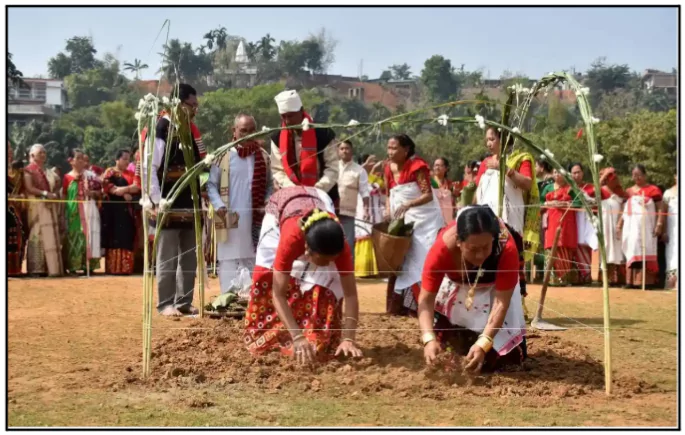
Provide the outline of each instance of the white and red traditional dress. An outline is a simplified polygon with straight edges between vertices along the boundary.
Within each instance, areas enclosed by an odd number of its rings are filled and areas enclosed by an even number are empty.
[[[244,341],[249,351],[255,354],[278,349],[285,355],[292,355],[292,338],[279,317],[273,303],[273,270],[287,273],[291,276],[288,286],[287,298],[294,317],[309,342],[316,347],[318,357],[325,360],[333,356],[341,338],[341,324],[343,291],[339,275],[354,274],[351,250],[346,242],[344,249],[334,262],[323,268],[307,262],[305,255],[305,236],[300,224],[301,218],[316,208],[333,214],[333,202],[321,189],[297,186],[281,189],[275,193],[268,202],[261,232],[245,324]]]
[[[400,206],[410,201],[417,199],[426,193],[432,193],[432,199],[429,203],[408,209],[403,217],[406,223],[414,223],[411,245],[406,255],[402,266],[395,279],[389,280],[386,296],[386,309],[389,313],[399,315],[406,315],[417,311],[416,297],[421,287],[421,272],[429,250],[433,244],[440,229],[446,225],[430,182],[430,170],[427,162],[417,156],[412,156],[405,163],[396,179],[389,165],[385,166],[384,176],[386,185],[389,191],[390,213],[392,217]]]
[[[498,239],[493,241],[492,252],[482,265],[483,275],[477,279],[477,269],[464,270],[464,262],[455,261],[455,255],[462,256],[450,250],[444,240],[444,233],[457,225],[455,220],[439,233],[427,256],[422,275],[422,289],[428,292],[437,293],[435,308],[436,313],[434,325],[437,337],[444,349],[451,344],[465,341],[471,345],[485,328],[498,291],[514,291],[502,327],[493,338],[493,347],[486,355],[484,367],[488,371],[505,365],[520,364],[526,356],[526,344],[525,340],[526,326],[522,305],[519,277],[519,253],[522,243],[516,241],[511,231],[503,221],[499,220],[500,230]],[[467,310],[465,302],[471,285],[476,285],[472,306]]]
[[[623,249],[626,256],[626,284],[630,286],[640,286],[642,282],[642,274],[646,273],[645,282],[647,286],[656,285],[658,278],[659,268],[657,258],[657,239],[653,234],[657,221],[657,211],[663,198],[662,191],[656,186],[649,184],[642,187],[634,186],[626,191],[629,197],[624,207],[622,235]],[[646,268],[646,272],[643,268],[643,257]]]

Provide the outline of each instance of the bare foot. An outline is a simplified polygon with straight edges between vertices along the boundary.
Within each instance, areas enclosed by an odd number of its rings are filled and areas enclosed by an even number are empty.
[[[160,315],[168,317],[178,317],[182,316],[182,313],[175,308],[171,306],[169,306],[162,311],[161,310]]]
[[[185,307],[176,309],[183,315],[195,315],[199,314],[199,310],[193,306],[192,305]]]

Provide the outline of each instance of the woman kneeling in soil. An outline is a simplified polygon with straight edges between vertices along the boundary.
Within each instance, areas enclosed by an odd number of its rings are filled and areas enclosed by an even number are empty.
[[[418,300],[419,319],[426,362],[430,364],[434,362],[441,350],[452,348],[456,351],[466,355],[466,369],[477,373],[482,370],[493,371],[506,365],[520,364],[526,356],[525,327],[519,283],[519,252],[514,238],[504,222],[496,217],[488,206],[465,207],[459,212],[456,220],[441,231],[429,253],[423,270],[422,287]]]
[[[246,329],[244,339],[248,348],[254,355],[279,348],[284,355],[295,356],[302,365],[316,360],[323,361],[342,354],[360,357],[361,352],[354,342],[359,310],[352,255],[341,226],[333,211],[333,203],[326,193],[316,188],[299,186],[281,189],[271,197],[266,207],[258,247],[250,298],[245,320]],[[345,321],[342,322],[342,300],[344,300]]]

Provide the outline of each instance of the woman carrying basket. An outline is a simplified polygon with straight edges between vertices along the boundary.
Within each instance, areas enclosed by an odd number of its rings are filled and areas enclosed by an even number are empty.
[[[476,372],[496,370],[503,366],[520,364],[526,358],[525,321],[522,306],[518,271],[520,242],[516,242],[511,229],[502,220],[497,218],[488,206],[472,206],[461,209],[456,220],[440,232],[428,255],[423,271],[422,288],[418,298],[418,314],[426,362],[431,365],[442,350],[453,349],[466,355],[466,369]]]
[[[404,218],[405,224],[414,223],[411,245],[405,257],[403,265],[395,278],[389,281],[387,295],[387,311],[392,314],[404,315],[417,310],[416,299],[420,289],[421,273],[428,251],[433,244],[440,229],[444,226],[445,222],[431,185],[429,164],[415,154],[415,145],[411,138],[405,134],[390,137],[387,147],[389,162],[385,168],[384,176],[390,199],[386,202],[386,219],[395,219]],[[378,258],[379,268],[383,267],[383,260]],[[381,269],[381,273],[389,271]]]
[[[351,251],[345,239],[342,227],[334,213],[333,203],[326,193],[316,188],[296,186],[283,188],[271,196],[267,205],[260,235],[250,297],[245,319],[244,342],[254,355],[279,348],[284,355],[294,356],[302,364],[329,359],[341,354],[359,357],[361,353],[354,340],[359,316],[358,300]]]

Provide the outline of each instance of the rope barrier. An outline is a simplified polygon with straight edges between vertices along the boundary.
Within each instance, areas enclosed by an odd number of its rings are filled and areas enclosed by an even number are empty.
[[[28,198],[8,198],[7,202],[27,202],[64,203],[68,202],[81,203],[86,203],[91,201],[95,201],[99,204],[107,203],[122,204],[139,204],[139,201],[128,201],[94,200],[96,199],[82,200],[52,199]],[[558,209],[585,213],[586,209],[578,208],[556,207],[537,204],[528,204],[526,205],[511,205],[509,209],[532,208],[530,207],[549,210],[554,209]],[[671,216],[678,216],[678,213],[660,212],[634,212],[632,213],[638,215]],[[184,212],[194,212],[194,209],[180,209],[171,207],[169,211]],[[604,210],[604,214],[611,214],[622,215],[627,213],[623,211],[613,212],[615,211]],[[252,211],[260,208],[236,208],[231,211]],[[445,207],[429,207],[432,209],[438,210],[449,209]],[[201,209],[200,212],[207,213],[207,209]],[[369,223],[370,222],[355,218],[357,220]]]

